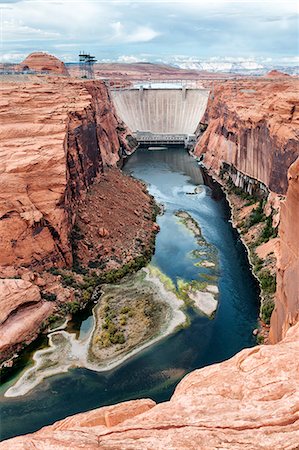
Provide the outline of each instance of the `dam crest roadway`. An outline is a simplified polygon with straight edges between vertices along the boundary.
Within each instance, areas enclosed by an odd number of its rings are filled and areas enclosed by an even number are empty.
[[[148,82],[130,87],[118,88],[110,88],[111,96],[115,106],[118,116],[124,121],[140,144],[178,145],[183,144],[187,147],[192,146],[195,142],[195,131],[204,114],[206,109],[210,91],[207,89],[191,87],[186,83],[180,85],[176,82],[171,81],[162,83],[148,83]]]

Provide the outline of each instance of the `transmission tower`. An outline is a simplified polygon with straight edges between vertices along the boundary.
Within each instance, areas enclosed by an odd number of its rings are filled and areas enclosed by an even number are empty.
[[[97,61],[95,57],[90,55],[90,54],[84,52],[80,52],[79,57],[79,61],[81,76],[82,78],[86,78],[90,79],[94,78],[94,73],[93,66],[96,62]]]

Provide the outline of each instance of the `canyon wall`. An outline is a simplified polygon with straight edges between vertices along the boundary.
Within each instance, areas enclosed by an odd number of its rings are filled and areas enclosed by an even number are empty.
[[[0,192],[0,247],[1,251],[0,270],[2,276],[9,272],[8,268],[23,266],[38,269],[72,264],[71,246],[69,237],[73,220],[74,203],[84,196],[90,184],[103,169],[104,165],[116,165],[120,158],[121,147],[129,149],[126,140],[126,130],[116,116],[105,85],[100,82],[86,82],[49,79],[45,78],[26,83],[2,83],[1,88],[1,127],[0,132],[2,147],[0,158],[1,170]]]
[[[216,84],[209,101],[207,111],[201,123],[209,125],[203,135],[199,140],[194,152],[196,156],[204,155],[204,164],[219,173],[223,162],[232,165],[241,173],[262,182],[273,192],[279,194],[285,194],[288,186],[287,173],[288,169],[299,155],[298,137],[299,117],[299,102],[298,98],[299,80],[289,77],[270,80],[265,79],[229,81]]]
[[[46,270],[55,267],[71,267],[73,260],[71,234],[78,206],[84,199],[92,184],[107,166],[117,166],[123,151],[132,151],[128,144],[126,126],[117,118],[105,85],[99,81],[93,82],[41,76],[33,76],[25,82],[22,76],[17,76],[14,82],[2,82],[1,87],[0,114],[0,135],[1,139],[0,170],[0,303],[3,313],[0,319],[0,343],[1,361],[9,358],[37,336],[45,320],[52,314],[55,307],[54,303],[41,298],[40,290],[48,290],[47,279],[50,275]],[[62,301],[71,300],[74,293],[62,289],[54,278],[50,280],[52,292],[49,298],[56,297]]]
[[[250,194],[257,193],[263,196],[269,195],[268,212],[272,209],[275,225],[279,220],[278,211],[281,203],[281,214],[279,231],[280,245],[275,253],[278,257],[277,278],[277,289],[275,301],[275,310],[271,321],[270,342],[274,343],[284,337],[288,328],[298,320],[299,294],[299,273],[297,228],[299,204],[298,187],[298,167],[299,145],[299,103],[298,98],[299,80],[277,73],[272,81],[268,78],[263,79],[231,81],[216,84],[209,101],[207,110],[198,131],[205,129],[194,150],[194,154],[201,157],[206,167],[210,169],[217,175],[227,172],[236,186],[241,188]]]
[[[171,450],[194,449],[198,450],[219,449],[239,450],[248,449],[284,449],[293,450],[298,449],[298,406],[299,402],[298,383],[299,323],[289,330],[285,339],[274,346],[261,346],[243,350],[230,360],[194,371],[185,377],[178,385],[170,401],[156,405],[151,399],[135,400],[94,410],[66,418],[35,433],[10,439],[0,444],[0,449],[10,450],[27,449],[54,450],[71,448],[74,450],[83,448],[94,449],[148,450],[164,449]]]
[[[286,199],[281,203],[280,224],[279,232],[280,238],[280,249],[277,267],[277,287],[275,307],[271,317],[270,342],[275,343],[284,337],[287,330],[297,322],[299,318],[299,236],[298,232],[299,216],[299,157],[291,166],[288,173],[289,184]]]

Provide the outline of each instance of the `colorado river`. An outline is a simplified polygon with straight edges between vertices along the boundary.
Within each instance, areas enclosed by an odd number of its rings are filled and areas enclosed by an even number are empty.
[[[13,398],[3,398],[4,392],[16,381],[16,377],[3,385],[0,392],[1,396],[2,439],[36,430],[43,426],[75,413],[134,398],[150,397],[157,401],[167,400],[171,395],[175,386],[184,375],[194,369],[227,359],[243,348],[254,345],[255,341],[251,333],[255,327],[258,313],[258,285],[251,273],[244,247],[231,224],[228,205],[218,186],[209,181],[210,187],[203,183],[205,178],[195,160],[180,147],[167,150],[149,151],[141,148],[131,157],[123,170],[146,182],[150,192],[163,207],[164,213],[156,219],[161,229],[156,238],[156,250],[151,263],[177,286],[196,281],[205,286],[212,286],[211,292],[217,292],[218,306],[211,319],[189,304],[186,313],[189,319],[188,326],[179,330],[135,354],[120,365],[108,371],[99,372],[85,368],[75,368],[43,380],[26,395]],[[75,338],[84,339],[93,325],[91,311],[81,315],[81,321],[71,324],[77,331]],[[198,225],[201,239],[177,216],[178,210],[182,217],[186,214]]]

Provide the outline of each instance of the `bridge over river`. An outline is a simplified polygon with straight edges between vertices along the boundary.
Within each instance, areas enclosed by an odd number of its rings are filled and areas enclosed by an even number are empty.
[[[131,130],[139,143],[150,144],[160,144],[164,145],[175,144],[180,144],[191,145],[195,139],[195,131],[205,112],[210,91],[208,89],[194,88],[189,88],[185,85],[179,86],[169,84],[165,87],[155,87],[155,85],[141,85],[138,87],[111,89],[111,95],[117,112],[119,116]]]

